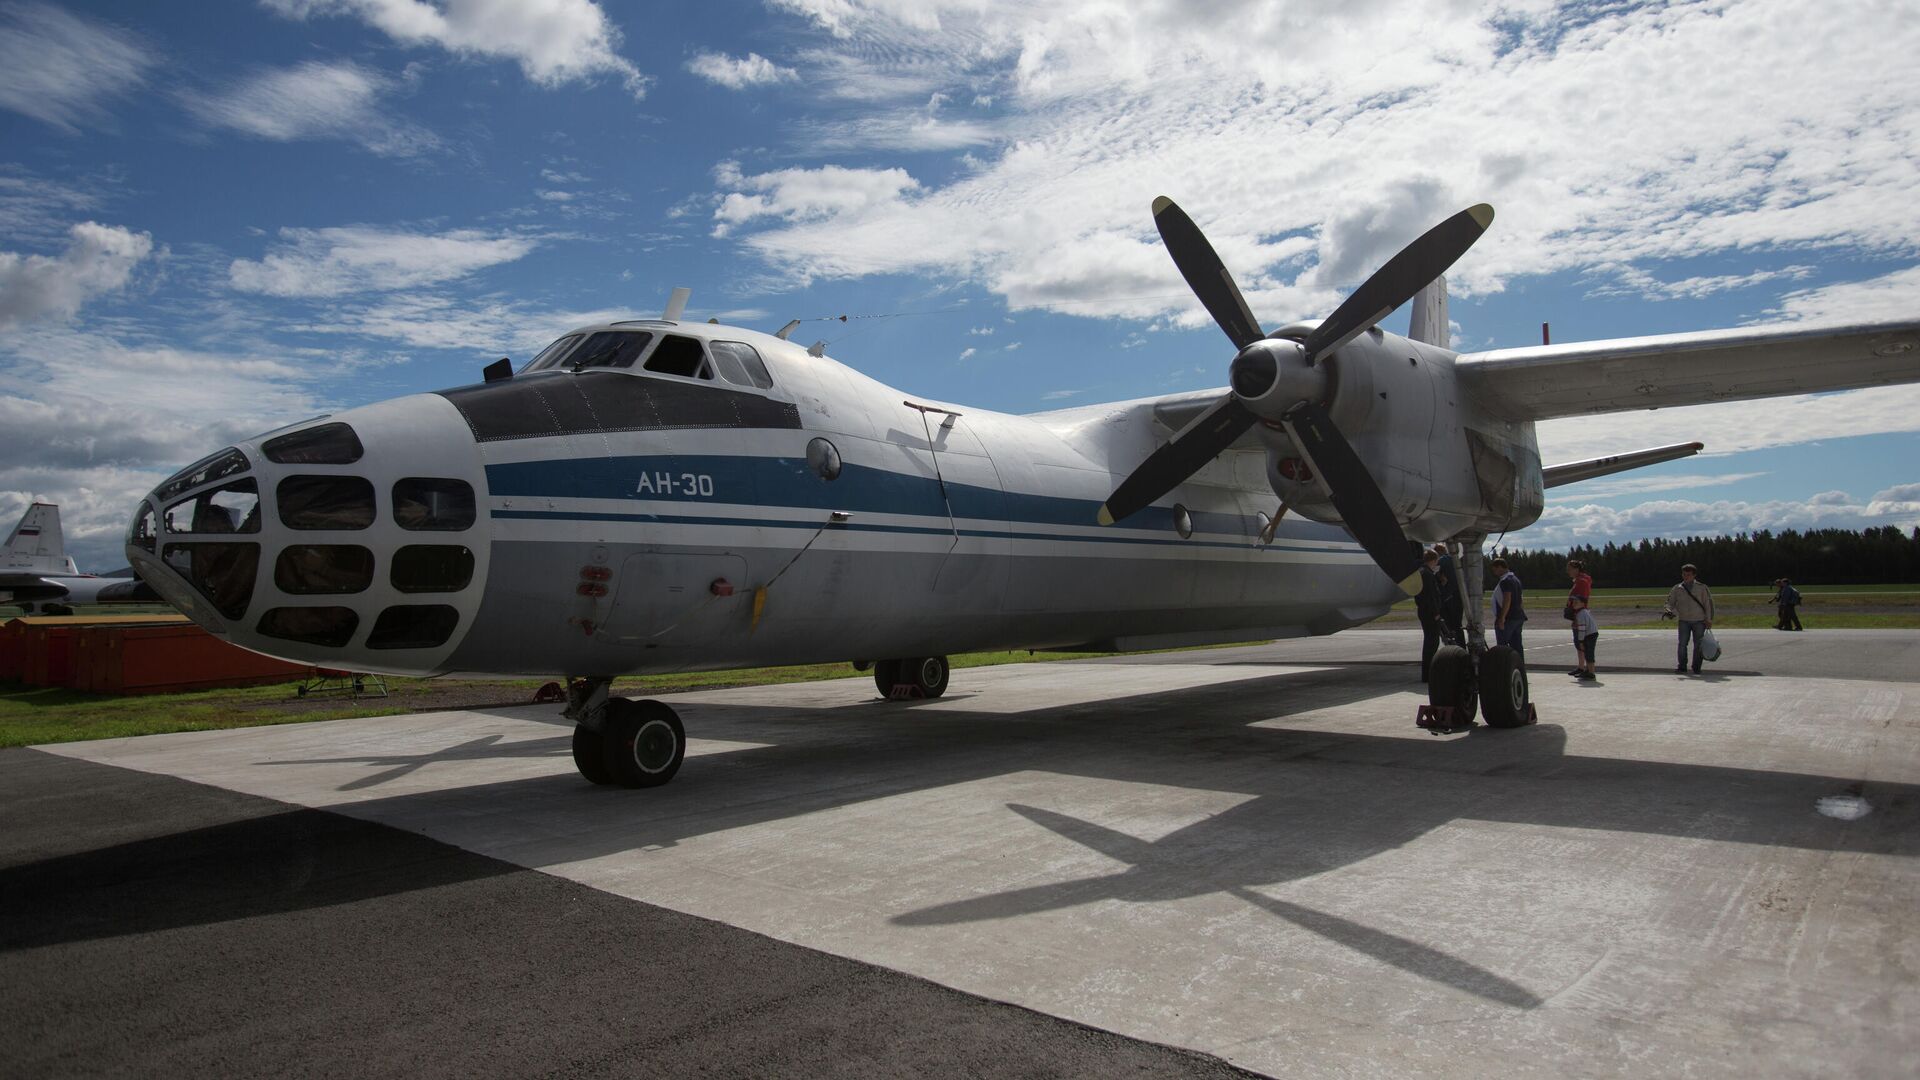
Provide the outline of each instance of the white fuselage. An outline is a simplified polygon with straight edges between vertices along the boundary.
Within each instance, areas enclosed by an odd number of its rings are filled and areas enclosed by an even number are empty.
[[[369,671],[609,674],[956,653],[984,648],[1128,648],[1332,632],[1381,615],[1401,594],[1342,529],[1287,517],[1269,544],[1258,533],[1276,504],[1262,450],[1228,451],[1155,506],[1105,528],[1094,515],[1115,484],[1165,437],[1147,400],[1022,417],[921,401],[773,337],[720,326],[646,324],[680,337],[750,344],[773,377],[770,389],[640,370],[548,369],[497,382],[369,405],[239,444],[240,458],[182,473],[146,503],[127,552],[147,580],[210,629],[252,649],[296,660]],[[320,463],[271,448],[305,432],[345,424],[363,451],[352,462]],[[472,489],[472,514],[423,515],[420,490]],[[191,513],[216,501],[236,506],[229,515]],[[365,508],[336,514],[327,507],[365,498]]]

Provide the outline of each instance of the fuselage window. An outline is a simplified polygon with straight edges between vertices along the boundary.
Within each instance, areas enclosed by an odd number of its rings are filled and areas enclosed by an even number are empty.
[[[281,551],[276,560],[274,575],[275,585],[281,592],[294,595],[355,593],[365,590],[371,583],[374,567],[374,556],[369,549],[355,545],[291,545]]]
[[[280,520],[289,528],[297,530],[356,530],[368,528],[375,518],[374,493],[372,484],[364,478],[355,476],[295,475],[282,480],[276,488]]]
[[[408,545],[397,549],[392,558],[390,576],[392,587],[403,593],[452,592],[465,588],[471,582],[474,566],[473,555],[467,547],[456,545]]]
[[[263,452],[270,462],[286,464],[351,464],[359,460],[363,453],[363,447],[352,428],[344,423],[333,423],[295,432],[272,439],[263,444]]]
[[[724,378],[741,385],[749,385],[762,389],[772,388],[773,382],[761,358],[755,349],[743,342],[714,341],[708,344]]]
[[[567,366],[574,370],[594,367],[631,368],[651,340],[653,335],[648,332],[603,331],[592,334],[568,355]]]
[[[392,492],[395,521],[403,529],[411,531],[460,531],[472,527],[476,517],[475,495],[471,486],[459,479],[410,477],[396,481]]]
[[[712,371],[700,342],[696,339],[674,335],[665,335],[645,364],[645,370],[688,378],[713,379]]]
[[[561,337],[543,350],[521,370],[522,374],[557,366],[573,346],[580,341],[581,335],[574,334]]]
[[[190,533],[230,534],[235,533],[257,533],[260,528],[257,486],[255,479],[248,479],[204,492],[168,507],[163,516],[165,532],[173,534]]]
[[[458,622],[458,613],[455,608],[443,605],[398,605],[382,610],[367,638],[366,646],[371,649],[413,649],[438,647],[447,641]]]

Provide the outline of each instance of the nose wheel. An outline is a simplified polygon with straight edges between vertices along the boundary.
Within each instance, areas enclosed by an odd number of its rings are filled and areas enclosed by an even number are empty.
[[[574,690],[575,701],[564,714],[578,721],[572,737],[572,754],[578,772],[589,782],[600,785],[640,788],[662,786],[672,779],[684,760],[686,741],[684,726],[674,710],[658,701],[606,698],[602,686]]]
[[[945,656],[934,656],[877,661],[873,667],[876,687],[882,696],[890,699],[937,698],[943,694],[948,684],[951,669]]]

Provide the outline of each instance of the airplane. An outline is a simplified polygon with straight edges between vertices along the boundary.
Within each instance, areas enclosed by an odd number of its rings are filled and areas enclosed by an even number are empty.
[[[1530,722],[1524,660],[1505,646],[1487,647],[1480,619],[1484,538],[1535,522],[1547,488],[1698,453],[1697,441],[1543,467],[1534,424],[1548,418],[1920,381],[1920,319],[1850,326],[1749,328],[1458,354],[1448,347],[1444,274],[1493,222],[1491,206],[1471,206],[1411,242],[1325,318],[1264,329],[1197,224],[1164,196],[1152,210],[1170,257],[1234,347],[1228,387],[1017,416],[916,398],[789,340],[796,321],[774,334],[682,319],[688,292],[677,288],[662,317],[591,324],[561,336],[516,372],[506,359],[487,366],[481,383],[391,399],[296,423],[215,451],[159,484],[136,509],[125,551],[141,577],[208,631],[246,648],[301,663],[398,675],[565,673],[574,764],[591,783],[647,788],[670,782],[684,760],[685,725],[667,704],[610,695],[616,675],[852,660],[886,696],[939,697],[949,685],[948,655],[972,650],[1132,650],[1335,633],[1384,615],[1417,578],[1416,544],[1444,543],[1457,553],[1468,615],[1467,640],[1436,655],[1428,700],[1501,728]],[[1377,324],[1413,300],[1407,336]]]
[[[80,573],[73,559],[65,553],[63,530],[57,504],[32,502],[0,551],[0,604],[16,604],[30,614],[70,615],[74,604],[126,602],[162,603],[161,597],[129,574],[104,576]]]

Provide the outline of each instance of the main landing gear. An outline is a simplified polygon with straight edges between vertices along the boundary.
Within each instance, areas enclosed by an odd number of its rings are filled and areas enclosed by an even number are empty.
[[[890,699],[939,698],[948,686],[950,671],[948,660],[943,656],[934,656],[876,661],[873,666],[876,687],[882,696]]]
[[[1429,668],[1428,686],[1429,704],[1417,709],[1416,725],[1436,735],[1465,731],[1473,727],[1476,712],[1483,712],[1486,723],[1493,728],[1517,728],[1538,722],[1522,657],[1507,646],[1486,647],[1480,616],[1483,602],[1482,536],[1463,536],[1455,550],[1466,619],[1464,643],[1450,643],[1436,651]]]
[[[595,784],[638,788],[661,786],[672,779],[684,760],[686,740],[683,724],[672,708],[653,700],[636,701],[608,696],[611,679],[602,676],[572,680],[567,691],[568,705],[563,715],[576,722],[571,749],[577,769],[584,778]]]

